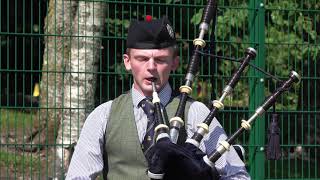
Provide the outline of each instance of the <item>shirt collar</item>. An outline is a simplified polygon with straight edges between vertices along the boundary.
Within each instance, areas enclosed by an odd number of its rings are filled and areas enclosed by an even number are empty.
[[[172,91],[171,87],[168,82],[158,94],[158,95],[160,99],[161,104],[165,106],[170,100],[171,98]],[[131,90],[133,102],[134,107],[138,107],[138,105],[142,100],[146,98],[145,96],[141,94],[138,90],[134,88],[134,86],[133,85]]]

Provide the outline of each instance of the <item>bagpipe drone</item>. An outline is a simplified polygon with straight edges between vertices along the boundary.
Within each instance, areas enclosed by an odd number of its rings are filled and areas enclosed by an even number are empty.
[[[184,145],[176,145],[179,135],[179,129],[184,126],[183,116],[187,99],[192,90],[191,86],[197,73],[199,64],[199,59],[200,55],[207,55],[199,50],[204,48],[206,44],[203,38],[208,31],[210,23],[216,14],[217,6],[217,1],[209,0],[203,12],[202,21],[199,27],[200,31],[198,38],[193,41],[194,47],[194,51],[188,66],[184,85],[180,87],[180,101],[175,116],[170,119],[170,128],[165,124],[163,120],[160,106],[160,102],[154,82],[152,83],[153,91],[153,102],[155,106],[155,112],[158,120],[158,124],[155,129],[156,138],[155,143],[145,154],[148,162],[148,176],[152,179],[157,179],[174,180],[178,179],[191,180],[196,179],[207,180],[218,179],[219,177],[215,175],[215,163],[230,147],[243,132],[250,129],[256,118],[265,113],[269,108],[275,104],[276,100],[281,94],[289,89],[295,83],[300,81],[300,75],[294,71],[291,71],[287,80],[283,81],[279,87],[269,96],[265,100],[256,110],[254,114],[247,120],[242,120],[240,128],[233,134],[224,141],[220,141],[218,147],[211,153],[207,155],[199,149],[200,143],[204,136],[208,133],[210,124],[217,115],[218,111],[224,107],[223,100],[232,92],[240,78],[241,74],[250,63],[256,56],[256,50],[250,47],[246,49],[244,57],[240,59],[240,65],[231,78],[225,87],[221,96],[218,100],[214,100],[210,112],[203,122],[197,126],[197,130],[191,138],[187,139]]]

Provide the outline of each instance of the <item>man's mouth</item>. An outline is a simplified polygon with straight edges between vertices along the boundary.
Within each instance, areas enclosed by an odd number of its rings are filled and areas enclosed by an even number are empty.
[[[149,77],[151,78],[147,78],[145,79],[151,82],[156,82],[157,78],[153,77]]]

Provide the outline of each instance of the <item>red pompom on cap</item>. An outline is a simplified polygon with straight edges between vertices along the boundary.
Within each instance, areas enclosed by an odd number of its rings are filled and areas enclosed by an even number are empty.
[[[152,20],[152,16],[150,15],[146,15],[145,19],[148,23],[149,22]]]

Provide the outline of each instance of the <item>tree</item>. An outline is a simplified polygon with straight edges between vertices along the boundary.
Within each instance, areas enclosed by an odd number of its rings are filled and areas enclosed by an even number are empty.
[[[70,49],[71,28],[71,24],[74,14],[74,8],[77,3],[76,1],[60,1],[50,0],[49,2],[48,13],[45,22],[45,33],[46,35],[44,39],[45,48],[44,52],[42,68],[42,72],[40,88],[41,89],[40,96],[40,109],[38,112],[39,123],[35,125],[33,134],[30,138],[31,144],[53,144],[57,135],[57,126],[58,128],[62,116],[63,74],[64,65],[67,59],[69,59],[69,54],[68,49]],[[43,148],[32,146],[30,149],[24,149],[33,151],[37,148]]]
[[[102,36],[104,32],[104,21],[106,9],[106,3],[100,2],[93,2],[79,1],[75,17],[73,21],[74,26],[72,35],[70,57],[65,65],[63,104],[63,108],[62,117],[57,139],[57,150],[58,158],[63,161],[63,166],[66,171],[71,157],[72,145],[76,143],[79,137],[80,131],[87,116],[94,109],[94,95],[96,84],[96,73],[98,69],[100,50],[102,47]]]
[[[81,129],[87,115],[94,108],[94,95],[96,83],[96,75],[99,59],[99,54],[101,47],[101,36],[103,35],[106,4],[101,2],[71,1],[67,0],[63,1],[49,0],[48,13],[45,22],[45,46],[42,70],[40,102],[40,110],[38,111],[39,123],[35,125],[33,134],[30,138],[31,147],[24,150],[33,151],[46,145],[52,145],[57,141],[57,146],[56,151],[58,156],[57,161],[56,176],[60,176],[64,174],[62,168],[67,169],[70,156],[70,148],[77,140]],[[41,145],[36,148],[36,144]]]

